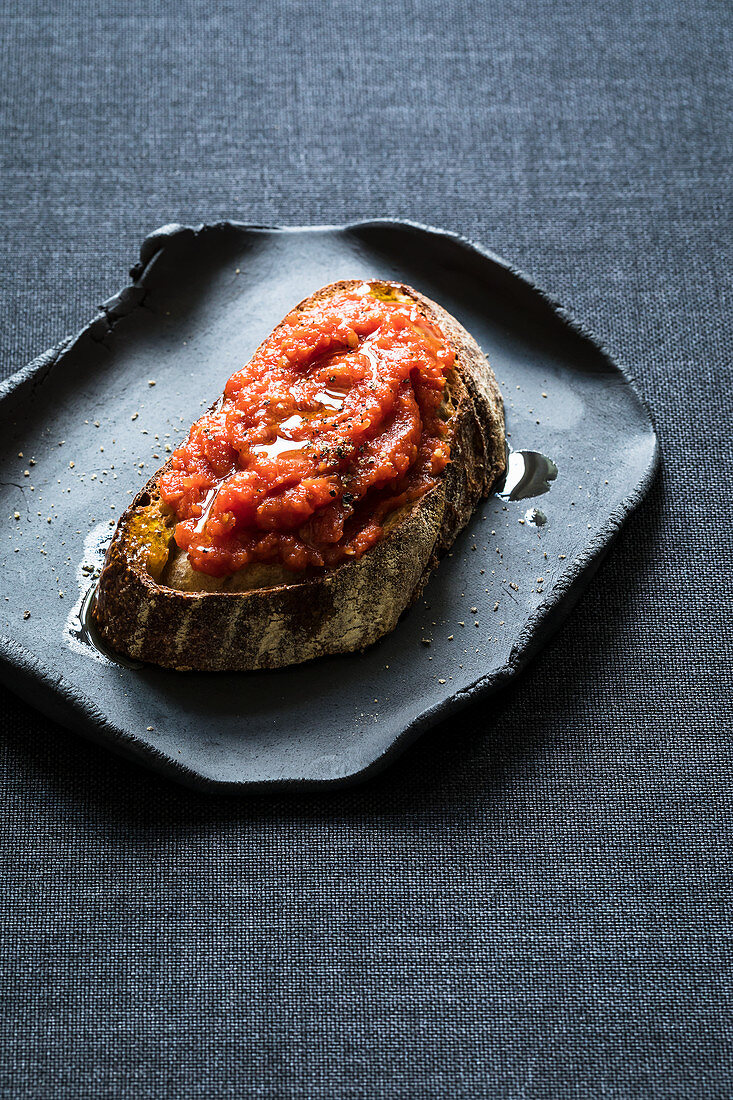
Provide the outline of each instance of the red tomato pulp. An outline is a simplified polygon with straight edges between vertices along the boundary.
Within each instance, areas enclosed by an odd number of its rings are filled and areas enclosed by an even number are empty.
[[[193,425],[186,443],[176,450],[160,481],[161,498],[176,515],[175,539],[198,571],[223,577],[253,562],[278,563],[292,570],[333,567],[347,558],[358,558],[383,536],[383,521],[391,511],[427,493],[449,460],[448,428],[440,413],[446,375],[455,358],[447,339],[411,299],[366,283],[305,309],[292,311],[243,367],[229,379],[222,399]]]

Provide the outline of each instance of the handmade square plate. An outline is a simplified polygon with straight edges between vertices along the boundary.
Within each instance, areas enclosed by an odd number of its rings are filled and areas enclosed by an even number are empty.
[[[622,521],[642,498],[654,471],[658,446],[649,416],[627,377],[592,339],[519,273],[494,255],[450,234],[402,221],[377,221],[336,228],[273,228],[224,223],[200,227],[166,226],[146,238],[131,281],[79,334],[39,357],[0,388],[0,506],[6,521],[0,552],[4,597],[0,601],[0,675],[8,686],[54,719],[184,783],[228,791],[255,785],[307,787],[356,781],[381,767],[431,724],[490,692],[518,671],[570,607]],[[199,414],[291,306],[331,280],[354,277],[400,279],[440,302],[464,324],[487,352],[504,394],[510,446],[550,457],[558,473],[540,500],[492,498],[482,506],[433,576],[421,600],[403,617],[395,631],[369,650],[277,671],[239,674],[174,673],[151,666],[128,667],[108,659],[84,642],[82,603],[118,515]]]

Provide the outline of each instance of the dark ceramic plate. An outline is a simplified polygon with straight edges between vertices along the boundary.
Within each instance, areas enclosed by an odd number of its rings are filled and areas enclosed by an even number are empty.
[[[1,541],[0,674],[7,685],[54,719],[183,782],[203,788],[235,789],[257,784],[309,787],[354,781],[381,767],[430,725],[494,690],[520,669],[566,613],[623,520],[641,499],[653,474],[658,449],[650,418],[627,378],[599,347],[526,279],[493,255],[451,235],[421,226],[390,221],[361,223],[343,228],[273,229],[226,223],[194,229],[169,225],[146,238],[132,281],[82,332],[32,362],[0,389],[0,499],[6,532]],[[417,603],[391,635],[363,654],[332,658],[277,672],[234,674],[177,674],[150,666],[129,668],[107,660],[79,639],[79,606],[116,518],[190,423],[289,308],[317,288],[336,279],[373,276],[404,280],[443,304],[468,328],[487,352],[504,393],[511,446],[550,455],[559,470],[549,492],[535,500],[490,500],[479,509]],[[535,506],[547,516],[543,527],[531,523]]]

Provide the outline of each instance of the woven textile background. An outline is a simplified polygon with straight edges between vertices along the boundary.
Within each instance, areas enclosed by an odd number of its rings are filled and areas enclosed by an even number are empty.
[[[0,696],[1,834],[0,1091],[12,1098],[338,1098],[724,1098],[733,1094],[731,921],[733,812],[731,642],[733,440],[730,345],[731,5],[723,0],[421,0],[363,3],[74,0],[7,0],[1,17],[0,368],[5,376],[90,318],[96,305],[124,284],[141,238],[158,224],[233,218],[256,223],[317,224],[391,214],[456,230],[487,245],[532,274],[630,368],[658,426],[665,466],[647,502],[625,529],[572,618],[513,688],[433,731],[377,781],[335,796],[223,799],[189,793],[74,737],[4,691]]]

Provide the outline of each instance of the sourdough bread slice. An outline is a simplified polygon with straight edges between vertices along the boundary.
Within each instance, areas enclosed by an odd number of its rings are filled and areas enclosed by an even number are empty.
[[[300,575],[276,565],[250,565],[227,577],[217,578],[195,571],[172,537],[176,520],[160,499],[158,485],[165,466],[152,477],[121,518],[107,553],[96,596],[94,617],[104,641],[123,654],[178,670],[246,670],[283,667],[325,655],[361,650],[393,629],[403,611],[415,601],[438,562],[467,521],[479,500],[487,496],[505,467],[504,416],[499,388],[484,354],[469,333],[447,311],[412,288],[399,283],[369,280],[374,294],[414,301],[429,322],[437,324],[456,352],[454,366],[447,374],[442,413],[450,423],[450,461],[426,495],[386,517],[384,538],[362,556],[331,569]],[[300,311],[362,284],[364,280],[347,280],[324,287],[295,308]]]

